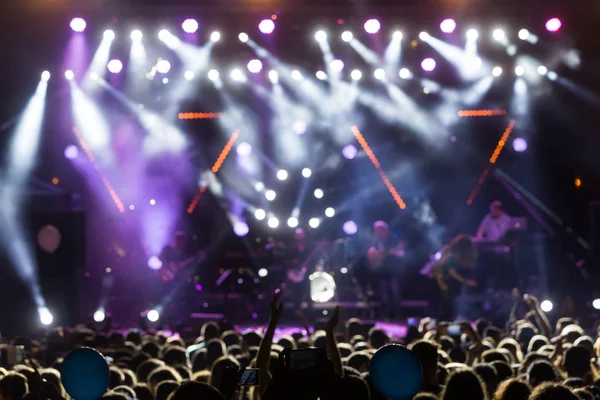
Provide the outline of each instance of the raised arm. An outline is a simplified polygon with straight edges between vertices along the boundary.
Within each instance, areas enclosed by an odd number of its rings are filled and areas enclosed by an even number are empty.
[[[538,299],[534,296],[529,295],[525,295],[524,299],[529,308],[533,312],[536,323],[538,326],[538,328],[543,335],[551,339],[552,333],[552,328],[548,319],[545,314],[541,309]]]
[[[339,322],[340,312],[341,310],[339,306],[337,306],[332,317],[327,323],[325,328],[327,344],[327,352],[328,358],[332,361],[334,368],[334,372],[341,377],[343,377],[343,369],[341,357],[336,341],[335,336],[335,329]]]
[[[282,292],[279,292],[274,295],[270,305],[271,314],[268,326],[260,345],[256,360],[256,365],[259,370],[259,379],[260,383],[259,390],[259,397],[263,394],[267,387],[271,379],[269,371],[269,365],[271,349],[275,330],[283,312],[283,303],[278,302]]]

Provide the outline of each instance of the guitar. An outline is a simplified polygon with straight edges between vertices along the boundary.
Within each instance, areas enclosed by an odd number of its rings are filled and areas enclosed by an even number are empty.
[[[398,257],[403,257],[405,254],[404,250],[404,246],[402,244],[390,249],[384,249],[378,250],[374,247],[369,248],[367,255],[367,259],[369,263],[369,270],[375,272],[379,271],[383,266],[384,261],[387,257],[391,256]]]
[[[162,281],[167,282],[173,280],[182,270],[186,269],[190,266],[196,264],[204,258],[205,254],[204,252],[198,252],[197,254],[184,260],[163,265],[158,271],[158,276]]]
[[[289,269],[287,273],[288,280],[294,283],[299,283],[304,281],[307,271],[308,271],[307,264],[313,260],[318,253],[320,251],[329,246],[330,243],[326,241],[322,241],[317,243],[316,247],[310,254],[300,267],[296,268]]]

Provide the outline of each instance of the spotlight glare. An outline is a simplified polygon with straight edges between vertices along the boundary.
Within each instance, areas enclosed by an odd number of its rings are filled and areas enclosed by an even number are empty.
[[[194,76],[194,72],[189,70],[184,73],[184,78],[189,81],[193,80]]]
[[[75,32],[83,32],[86,28],[87,25],[85,20],[82,18],[73,18],[70,23],[70,25],[71,29]]]
[[[552,311],[553,307],[553,303],[549,300],[545,300],[541,302],[540,306],[543,312],[548,312]]]
[[[349,31],[344,31],[341,35],[341,39],[345,42],[351,42],[353,39],[353,33]]]
[[[218,80],[219,78],[219,73],[217,70],[213,69],[209,71],[207,75],[208,75],[209,80],[214,81]]]
[[[323,198],[324,194],[323,190],[319,188],[318,188],[314,190],[314,194],[315,198],[319,199]]]
[[[69,145],[65,148],[64,152],[64,156],[68,159],[71,160],[76,159],[79,153],[78,147],[74,145]]]
[[[466,33],[466,38],[469,40],[473,41],[478,39],[478,32],[476,29],[470,28]]]
[[[502,73],[503,72],[501,67],[499,66],[497,66],[492,69],[492,75],[496,77],[500,76]]]
[[[515,152],[525,152],[527,149],[528,145],[527,140],[521,137],[518,137],[513,140],[512,146]]]
[[[245,43],[249,40],[249,36],[245,33],[243,32],[238,35],[239,40],[243,43]]]
[[[555,32],[559,30],[561,28],[562,24],[559,18],[552,18],[548,20],[545,25],[546,29],[550,32]]]
[[[340,269],[340,273],[343,274],[347,274],[348,272],[348,268],[346,267],[341,267]]]
[[[421,66],[424,71],[430,72],[434,70],[436,66],[436,61],[432,58],[426,58],[422,61]]]
[[[105,319],[105,314],[103,310],[99,309],[100,310],[95,311],[93,315],[93,320],[98,323],[103,322]]]
[[[592,303],[592,307],[597,310],[600,310],[600,299],[594,299]]]
[[[160,316],[159,312],[157,310],[153,309],[148,311],[146,316],[149,321],[152,322],[156,322],[159,320]]]
[[[549,71],[547,74],[549,80],[554,81],[558,78],[558,77],[557,73],[553,71]]]
[[[195,33],[198,29],[199,25],[197,21],[194,19],[189,18],[183,21],[182,26],[183,31],[190,34]]]
[[[342,72],[344,65],[343,61],[339,59],[335,59],[331,61],[330,66],[331,70],[338,73]]]
[[[348,144],[342,149],[342,153],[345,158],[351,160],[355,158],[357,154],[357,149],[354,145],[350,144]]]
[[[362,73],[360,70],[356,69],[351,72],[351,79],[355,81],[357,81],[361,79],[362,77]]]
[[[41,75],[41,76],[42,81],[48,81],[50,79],[50,75],[51,76],[49,71],[43,71]]]
[[[153,270],[157,270],[161,268],[163,264],[161,260],[156,256],[151,256],[148,261],[148,267],[152,269]],[[130,209],[131,211],[131,207],[130,205]]]
[[[168,84],[169,80],[169,79],[165,77],[165,78],[162,79],[163,84]]]
[[[506,36],[504,30],[500,29],[495,29],[492,35],[494,40],[499,41],[499,42],[505,40]]]
[[[140,30],[136,29],[132,31],[130,35],[131,40],[135,41],[139,41],[142,40],[143,36],[143,34]]]
[[[254,184],[254,189],[258,192],[264,191],[265,187],[264,183],[259,181]]]
[[[311,169],[307,168],[303,168],[302,172],[302,176],[305,178],[309,178],[312,174],[312,173]]]
[[[351,221],[346,221],[343,225],[343,230],[345,234],[349,235],[353,235],[357,233],[358,229],[357,224],[353,221],[349,220]]]
[[[210,40],[213,42],[218,42],[220,40],[221,36],[220,32],[216,31],[213,31],[210,36]]]
[[[423,31],[419,33],[419,39],[423,41],[427,41],[425,40],[429,39],[430,35],[426,32]]]
[[[440,28],[442,32],[447,33],[453,33],[456,27],[456,22],[452,19],[444,19],[440,24]]]
[[[314,229],[318,227],[320,223],[320,220],[317,218],[311,218],[309,221],[309,226]]]
[[[114,31],[110,30],[105,30],[103,34],[103,38],[107,40],[113,40],[115,37],[115,35]]]
[[[295,133],[299,135],[305,133],[307,129],[307,123],[304,121],[300,120],[293,122],[292,128]]]
[[[92,81],[97,81],[99,78],[98,74],[95,72],[91,72],[89,76]]]
[[[267,190],[265,193],[265,197],[267,201],[274,201],[276,197],[276,192],[273,190]]]
[[[399,72],[399,77],[402,79],[408,79],[410,76],[410,71],[406,68],[401,68]]]
[[[123,68],[123,65],[121,61],[117,59],[111,59],[107,65],[108,71],[114,74],[117,74],[121,72]]]
[[[160,73],[165,74],[169,72],[171,68],[171,66],[170,62],[164,59],[159,59],[156,65],[156,70]]]
[[[327,40],[327,35],[325,31],[321,30],[320,30],[315,33],[315,40],[318,40],[316,41],[321,42]]]
[[[297,81],[298,81],[302,79],[302,77],[301,73],[297,70],[293,70],[291,73],[291,78]]]
[[[275,229],[273,228],[277,228],[279,225],[279,220],[275,217],[270,217],[267,222],[269,227]]]
[[[370,34],[374,34],[378,33],[381,27],[381,26],[380,22],[376,19],[370,19],[365,22],[364,27],[365,31]]]
[[[279,80],[277,71],[273,70],[270,70],[268,74],[269,80],[270,80],[272,84],[277,84]]]
[[[526,29],[521,29],[520,31],[519,29],[518,35],[519,39],[523,40],[527,40],[529,38],[530,34],[530,32]]]
[[[249,227],[247,223],[243,221],[236,221],[233,225],[233,230],[235,235],[239,237],[243,237],[247,235],[249,232]]]
[[[321,80],[323,81],[327,79],[327,75],[324,71],[318,70],[320,71],[317,71],[315,75],[316,75],[317,79]]]
[[[537,69],[538,74],[542,75],[546,75],[548,71],[547,67],[543,66],[545,65],[539,65]]]
[[[255,74],[260,72],[261,71],[263,66],[261,61],[257,59],[253,59],[248,62],[247,67],[248,71]]]
[[[397,41],[401,41],[403,38],[403,33],[400,31],[395,31],[392,36],[393,40]]]
[[[38,309],[39,318],[41,323],[46,326],[50,325],[52,324],[54,319],[52,314],[49,310],[48,308],[44,307]]]
[[[257,209],[254,214],[255,218],[260,221],[261,220],[263,220],[266,216],[266,214],[265,210],[261,209]]]
[[[167,41],[170,37],[171,36],[170,32],[166,29],[162,29],[158,32],[158,36],[159,40],[163,41]]]
[[[264,34],[272,34],[275,28],[275,22],[271,19],[264,19],[259,23],[258,27],[260,31]]]
[[[297,227],[299,223],[298,219],[294,217],[290,217],[287,222],[288,226],[292,228],[296,228]]]
[[[524,73],[524,67],[520,65],[517,65],[515,68],[515,74],[518,76],[522,76]]]
[[[238,155],[239,156],[243,157],[248,156],[252,153],[252,146],[247,142],[242,142],[237,145],[236,151]]]
[[[65,73],[65,78],[68,80],[73,80],[74,78],[74,74],[72,70],[66,70]]]
[[[233,69],[230,75],[232,80],[240,82],[244,81],[245,78],[243,72],[239,69]]]
[[[374,71],[374,75],[375,79],[379,80],[383,80],[385,77],[385,72],[382,68],[378,68]]]
[[[282,181],[286,180],[288,177],[288,172],[286,170],[282,169],[280,169],[277,173],[277,178]]]
[[[335,215],[335,209],[331,207],[327,207],[329,208],[326,208],[325,213],[326,217],[331,218]]]
[[[261,277],[266,277],[268,274],[268,270],[265,268],[260,268],[258,271],[258,276]]]

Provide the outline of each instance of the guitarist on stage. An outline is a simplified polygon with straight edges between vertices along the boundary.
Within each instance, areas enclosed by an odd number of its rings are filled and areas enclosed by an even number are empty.
[[[202,259],[203,255],[190,248],[186,234],[183,232],[175,232],[174,245],[168,245],[164,248],[159,257],[162,263],[162,268],[158,271],[160,279],[165,282],[173,280],[182,270],[191,268],[192,264],[195,264]]]
[[[367,259],[369,263],[369,275],[371,286],[371,290],[378,291],[385,317],[392,319],[399,315],[401,298],[395,276],[401,272],[400,257],[404,257],[404,244],[396,234],[389,231],[389,227],[387,223],[383,221],[378,221],[374,223],[375,239],[373,245],[367,250]]]

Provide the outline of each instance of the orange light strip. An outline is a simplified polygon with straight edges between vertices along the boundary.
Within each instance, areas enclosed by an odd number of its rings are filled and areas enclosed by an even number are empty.
[[[186,120],[205,119],[211,119],[223,117],[224,113],[217,113],[209,112],[205,113],[199,112],[188,112],[186,113],[179,113],[178,115],[178,119]]]
[[[509,137],[513,130],[515,124],[515,120],[511,120],[509,124],[505,130],[501,138],[498,142],[489,160],[489,163],[483,171],[474,188],[467,200],[467,205],[471,205],[479,190],[481,186],[485,181],[488,176],[506,144]]]
[[[459,110],[458,112],[458,116],[461,117],[484,117],[499,116],[503,116],[507,114],[506,110]]]
[[[111,198],[119,210],[119,212],[124,213],[125,209],[123,204],[113,187],[103,172],[86,142],[81,136],[79,132],[76,127],[73,127],[73,131],[80,145],[84,151],[88,158],[93,164],[96,170],[99,174],[101,178],[103,183],[107,190]]]
[[[352,132],[378,172],[383,182],[399,207],[401,209],[405,209],[407,206],[383,170],[379,161],[371,149],[369,145],[364,137],[356,126],[351,127]]]
[[[222,165],[232,148],[239,135],[240,131],[239,129],[234,131],[232,135],[222,150],[219,156],[211,169],[213,173],[217,173],[220,169]],[[201,197],[206,190],[206,186],[201,186],[199,191],[196,195],[192,200],[187,209],[188,214],[192,214],[198,204]]]

